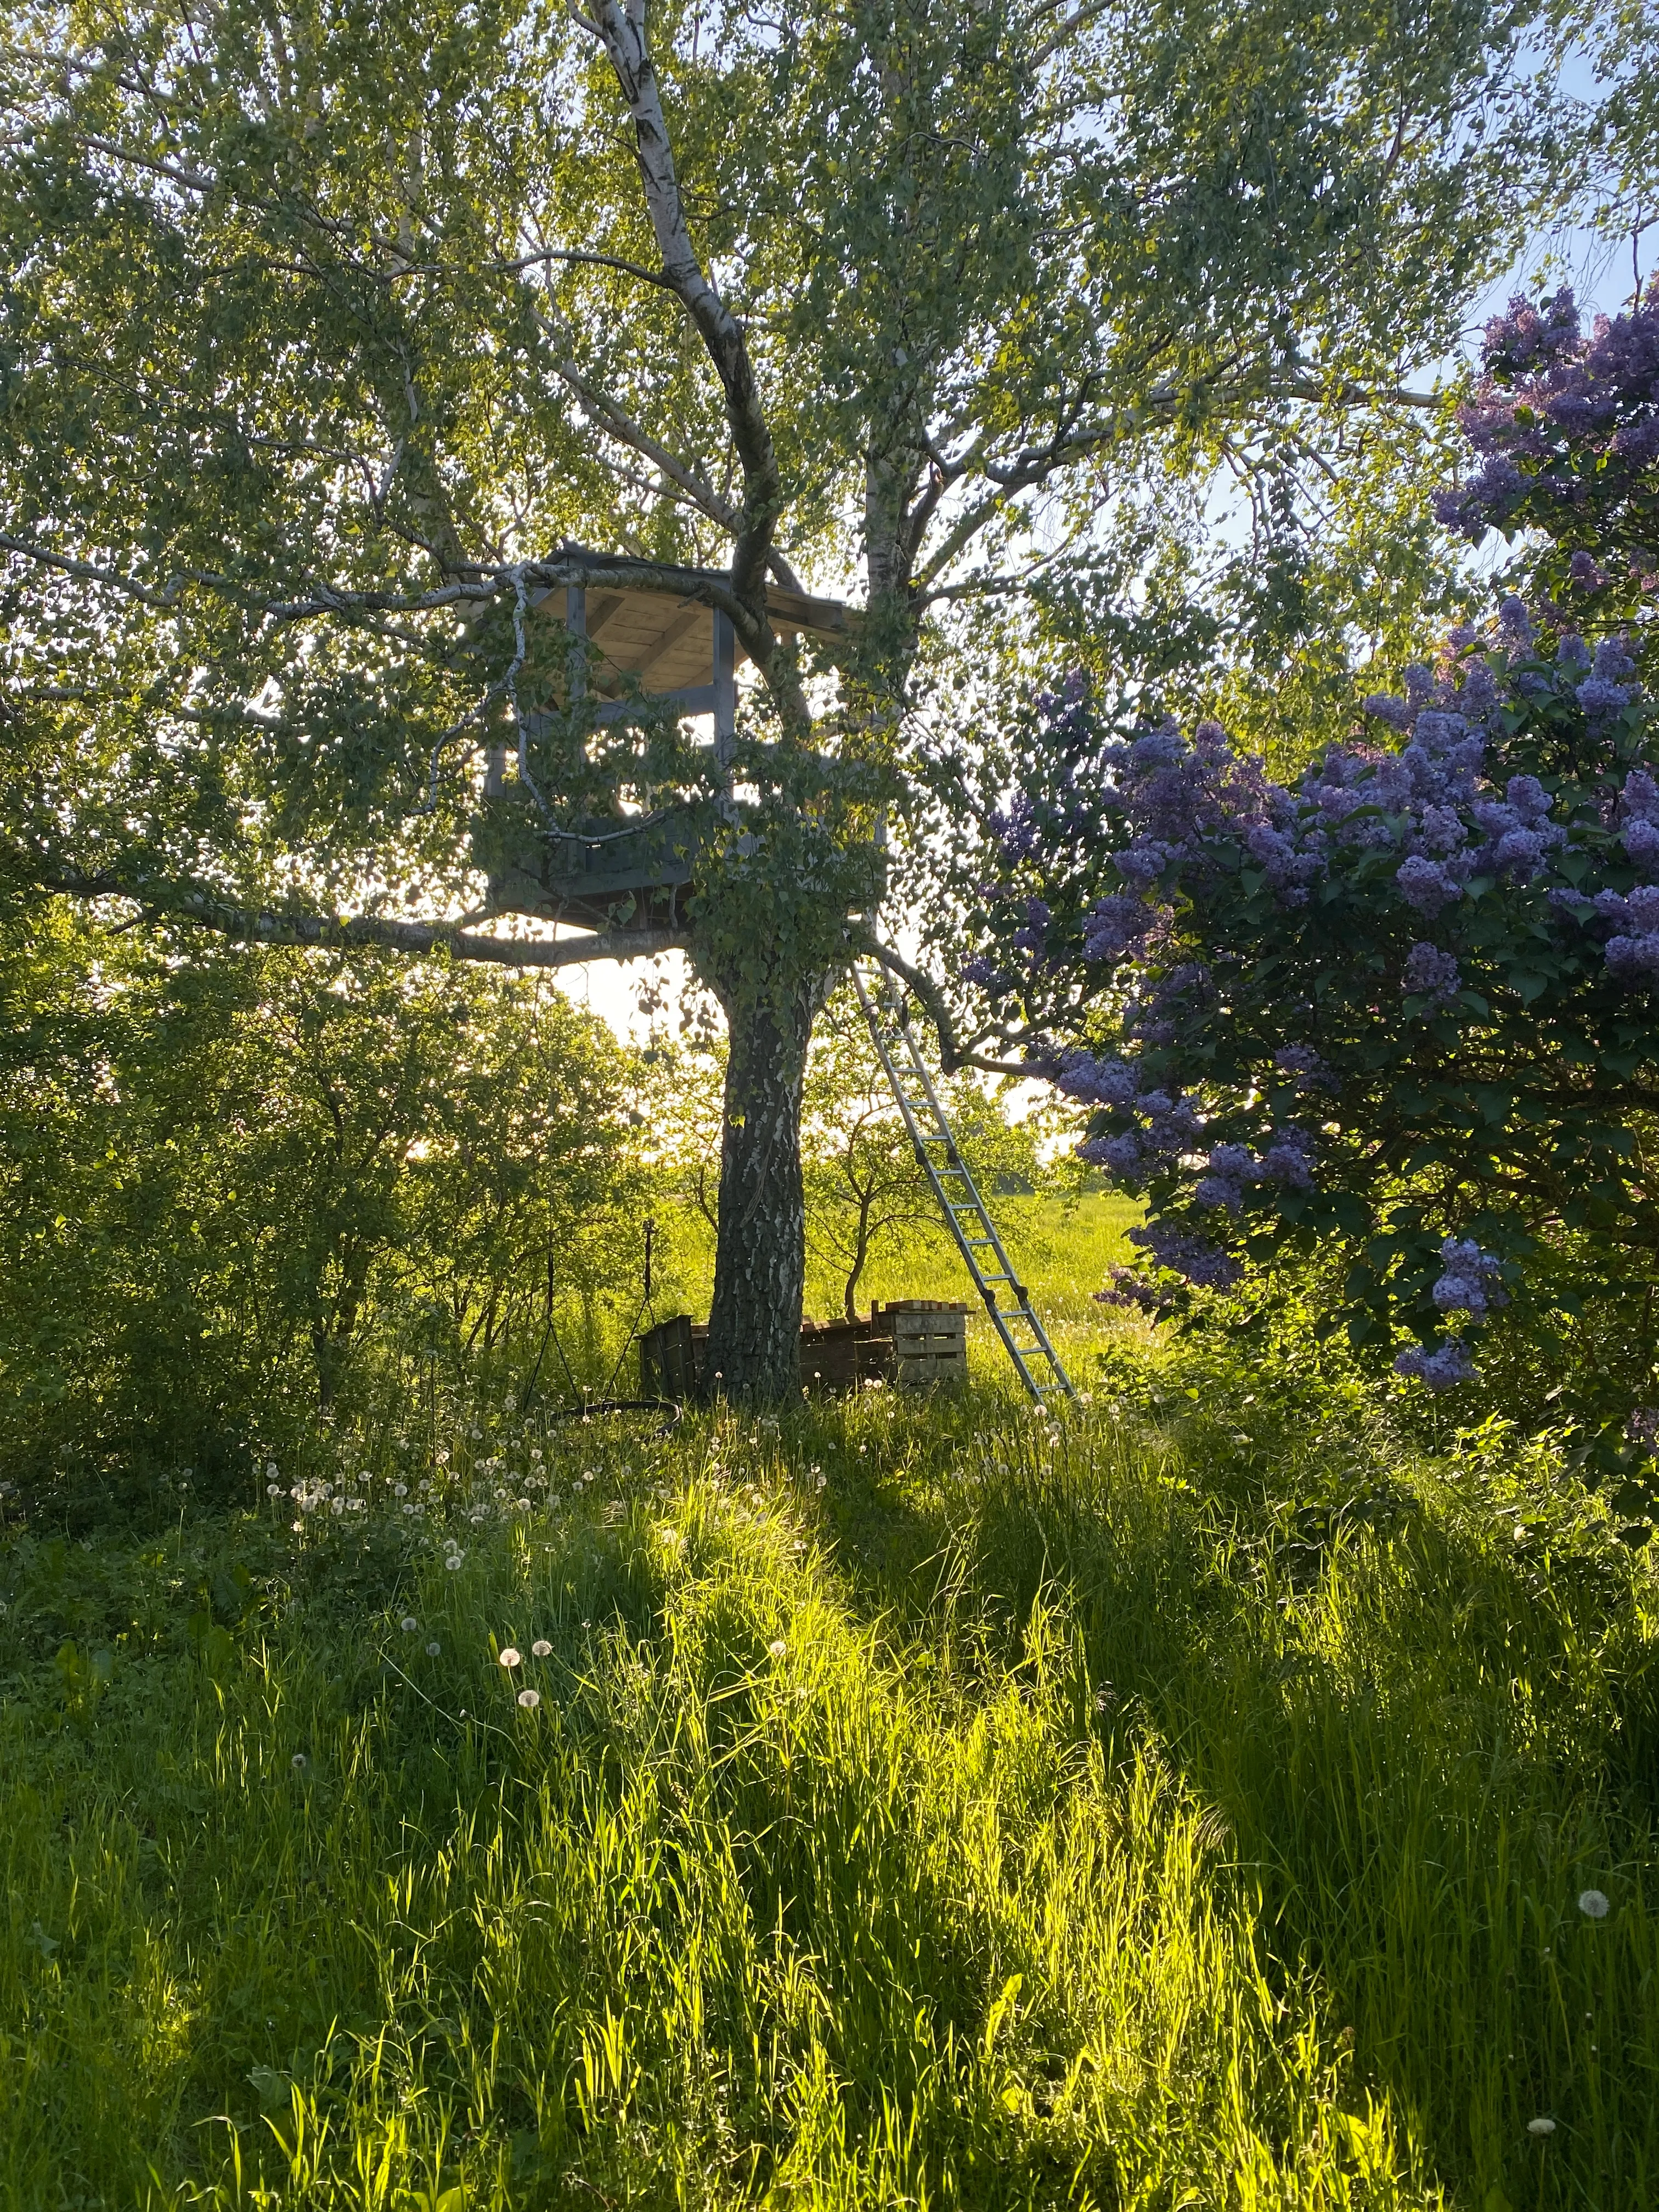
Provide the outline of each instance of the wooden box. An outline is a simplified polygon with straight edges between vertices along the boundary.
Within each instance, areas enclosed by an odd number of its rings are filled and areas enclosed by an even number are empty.
[[[887,1378],[900,1388],[925,1388],[940,1384],[963,1385],[967,1379],[967,1307],[961,1304],[922,1300],[899,1300],[873,1306],[870,1326],[873,1341],[887,1346]]]

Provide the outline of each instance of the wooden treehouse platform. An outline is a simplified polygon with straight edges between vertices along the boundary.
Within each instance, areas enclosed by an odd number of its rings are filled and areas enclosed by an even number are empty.
[[[736,732],[737,667],[746,658],[729,617],[702,597],[713,578],[688,568],[681,594],[599,582],[550,589],[532,603],[533,611],[594,647],[590,669],[600,724],[613,724],[664,705],[682,716],[713,718],[713,751],[724,775]],[[696,876],[696,842],[691,810],[672,806],[659,812],[593,817],[548,829],[489,870],[492,902],[499,910],[520,912],[594,931],[674,927]],[[825,638],[846,635],[856,616],[842,603],[769,586],[766,607],[775,635]],[[484,792],[493,797],[504,788],[508,751],[498,746],[489,755]],[[585,562],[603,565],[604,556],[583,555]]]

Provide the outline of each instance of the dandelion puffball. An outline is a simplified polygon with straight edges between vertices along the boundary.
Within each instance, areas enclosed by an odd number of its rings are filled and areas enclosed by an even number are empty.
[[[775,1662],[781,1661],[786,1655],[787,1647],[785,1639],[779,1638],[772,1641],[768,1647],[769,1656]]]
[[[533,1688],[526,1688],[520,1691],[518,1694],[517,1701],[520,1706],[528,1711],[533,1711],[538,1706],[540,1700],[540,1693]]]
[[[400,1623],[400,1627],[404,1633],[413,1633],[418,1629],[418,1621],[413,1615],[404,1615]]]
[[[1580,1893],[1577,1900],[1579,1911],[1586,1917],[1596,1920],[1604,1919],[1607,1915],[1610,1908],[1608,1897],[1599,1889],[1589,1888]]]
[[[499,1656],[499,1663],[502,1668],[509,1669],[517,1668],[521,1662],[521,1656],[516,1648],[510,1645],[501,1650]]]
[[[538,1638],[532,1645],[532,1655],[538,1658],[545,1658],[551,1655],[552,1646],[550,1641],[545,1638]]]
[[[1553,2118],[1545,2116],[1540,2116],[1527,2122],[1527,2133],[1535,2137],[1546,2137],[1555,2132],[1556,2124]]]
[[[291,1767],[296,1773],[304,1771],[308,1765],[307,1756],[302,1752],[297,1752],[292,1756]]]
[[[464,1554],[457,1551],[448,1554],[446,1559],[446,1567],[451,1571],[459,1570],[464,1563]]]
[[[434,1639],[428,1643],[425,1648],[427,1655],[434,1658],[440,1656],[441,1648],[440,1642]]]

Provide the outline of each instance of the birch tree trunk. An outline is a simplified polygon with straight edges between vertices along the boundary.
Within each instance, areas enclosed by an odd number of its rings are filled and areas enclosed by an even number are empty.
[[[750,1403],[780,1403],[797,1394],[805,1270],[805,1215],[800,1147],[800,1122],[805,1066],[812,1023],[823,994],[816,976],[759,999],[741,992],[721,994],[729,1031],[714,1284],[705,1374],[708,1392]]]

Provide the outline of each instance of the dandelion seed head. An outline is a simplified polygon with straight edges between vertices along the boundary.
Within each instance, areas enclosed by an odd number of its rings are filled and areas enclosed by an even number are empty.
[[[1606,1893],[1596,1888],[1587,1888],[1578,1895],[1577,1902],[1580,1912],[1587,1917],[1597,1920],[1606,1918],[1610,1908],[1609,1900]]]
[[[521,1655],[515,1647],[509,1645],[501,1649],[499,1655],[499,1663],[502,1668],[509,1669],[517,1668],[521,1662]]]
[[[1556,2123],[1553,2118],[1545,2116],[1538,2116],[1527,2122],[1527,2131],[1532,2136],[1540,2138],[1548,2136],[1555,2131]]]
[[[526,1687],[518,1693],[517,1701],[520,1706],[528,1711],[534,1711],[540,1704],[540,1693],[533,1688]]]
[[[552,1648],[550,1641],[545,1638],[538,1638],[532,1644],[532,1656],[540,1658],[545,1658],[551,1655]]]
[[[434,1639],[428,1642],[425,1647],[427,1656],[435,1658],[441,1655],[441,1647],[440,1642]]]
[[[413,1633],[418,1629],[418,1621],[414,1615],[405,1615],[401,1619],[400,1626],[404,1633]]]
[[[769,1653],[774,1662],[782,1661],[787,1653],[787,1644],[784,1638],[780,1638],[773,1640],[768,1646]]]
[[[269,1461],[266,1465],[264,1471],[267,1480],[271,1480],[277,1479],[279,1473],[277,1464],[273,1461]]]
[[[309,1763],[307,1754],[302,1752],[296,1752],[293,1756],[290,1762],[292,1770],[297,1773],[306,1771]]]
[[[451,1571],[459,1570],[464,1562],[464,1554],[458,1550],[450,1553],[446,1559],[446,1567]]]

